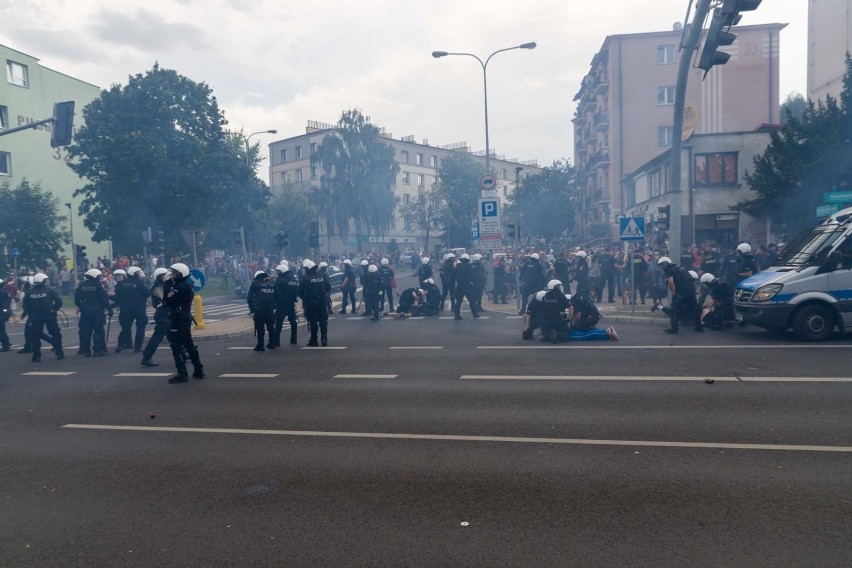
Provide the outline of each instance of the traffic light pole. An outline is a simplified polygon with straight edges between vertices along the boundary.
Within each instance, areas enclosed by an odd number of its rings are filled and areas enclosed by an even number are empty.
[[[671,196],[671,212],[669,220],[669,254],[680,251],[681,245],[681,210],[682,188],[681,190],[683,116],[685,105],[687,83],[693,56],[699,45],[704,22],[711,8],[711,0],[698,0],[694,17],[692,23],[688,24],[686,37],[682,46],[676,85],[673,124],[673,137],[671,149],[671,168],[672,176],[670,192]]]

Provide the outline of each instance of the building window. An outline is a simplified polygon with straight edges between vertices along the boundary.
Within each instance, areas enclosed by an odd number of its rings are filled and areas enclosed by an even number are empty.
[[[401,152],[401,162],[404,163],[408,163],[409,161],[409,155],[408,151],[404,150],[402,151]]]
[[[664,87],[658,87],[658,105],[673,105],[675,97],[675,86],[666,86]]]
[[[29,87],[28,76],[28,70],[27,66],[7,59],[6,68],[7,80],[9,83],[23,87]]]
[[[8,113],[8,107],[0,105],[0,130],[9,128]]]
[[[287,161],[287,149],[281,149],[280,152],[280,163],[286,163]]]
[[[502,180],[506,180],[507,178],[507,171],[504,167],[502,170],[501,168],[501,178]]]
[[[417,177],[417,184],[419,187],[423,187],[425,182],[425,176],[421,174],[418,174]]]
[[[411,202],[411,195],[406,193],[407,194],[403,194],[403,205],[409,205]]]
[[[738,181],[737,160],[738,156],[736,152],[721,153],[696,154],[694,158],[694,185],[699,186],[709,186],[736,185]]]
[[[635,206],[636,202],[636,188],[635,183],[630,183],[626,189],[626,206],[631,207]]]
[[[310,143],[310,156],[308,157],[313,157],[313,156],[316,152],[316,148],[317,144],[315,143]]]
[[[404,225],[404,230],[410,230],[411,228],[411,222],[409,218],[408,217],[404,217],[403,219]]]
[[[659,169],[652,171],[649,175],[649,192],[651,197],[655,197],[661,195],[661,173]]]
[[[438,157],[436,156],[431,156],[430,159],[430,163],[431,167],[436,168],[438,167]]]
[[[296,146],[295,149],[295,159],[298,160],[302,159],[302,150],[301,146]]]
[[[281,173],[281,181],[282,185],[286,185],[288,183],[289,179],[289,175],[287,171],[285,171]]]
[[[310,179],[312,180],[316,180],[317,178],[317,173],[316,166],[311,166],[311,170]]]
[[[673,132],[673,126],[663,126],[658,128],[658,146],[669,146],[672,144]]]
[[[10,164],[11,158],[9,153],[5,152],[0,152],[0,175],[4,175],[7,176],[11,175],[10,168]]]
[[[402,174],[402,178],[403,184],[409,185],[410,183],[410,176],[409,172],[403,172]]]
[[[296,181],[298,182],[302,182],[303,180],[302,169],[296,169],[295,172]]]
[[[657,47],[657,54],[658,64],[664,65],[665,64],[675,64],[675,44],[668,44],[666,45],[661,45]]]
[[[424,163],[423,158],[423,154],[421,153],[417,153],[416,156],[416,165],[421,165],[421,167]]]

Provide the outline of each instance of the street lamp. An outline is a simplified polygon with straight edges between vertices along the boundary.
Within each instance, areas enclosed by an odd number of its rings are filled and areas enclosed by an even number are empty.
[[[498,53],[518,49],[533,49],[537,46],[535,42],[529,42],[516,46],[497,50],[489,55],[485,61],[473,54],[469,53],[438,51],[432,51],[433,58],[439,58],[451,55],[462,55],[472,57],[478,61],[482,67],[483,73],[484,96],[486,152],[486,173],[490,173],[490,151],[489,140],[488,117],[487,80],[486,68],[492,57]]]
[[[76,276],[76,249],[74,241],[73,222],[73,217],[72,204],[73,203],[69,202],[65,204],[69,211],[69,218],[71,238],[72,264],[72,271]]]
[[[249,146],[249,141],[252,136],[259,134],[267,133],[272,134],[277,134],[277,129],[270,129],[268,130],[260,131],[252,133],[245,137],[245,147],[246,161],[246,165],[250,167]]]

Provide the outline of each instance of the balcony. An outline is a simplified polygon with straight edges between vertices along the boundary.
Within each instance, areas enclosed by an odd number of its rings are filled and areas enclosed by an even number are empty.
[[[594,95],[603,95],[608,93],[609,87],[608,79],[604,76],[599,80],[595,86]]]
[[[595,128],[595,132],[600,132],[608,130],[610,122],[608,112],[599,112],[594,115]]]

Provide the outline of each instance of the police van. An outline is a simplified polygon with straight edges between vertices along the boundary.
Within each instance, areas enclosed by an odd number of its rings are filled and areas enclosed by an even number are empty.
[[[815,226],[800,233],[768,268],[740,282],[737,287],[734,299],[737,318],[768,330],[783,332],[791,329],[798,338],[805,341],[820,341],[828,339],[836,329],[845,334],[852,326],[852,207],[834,214]]]

